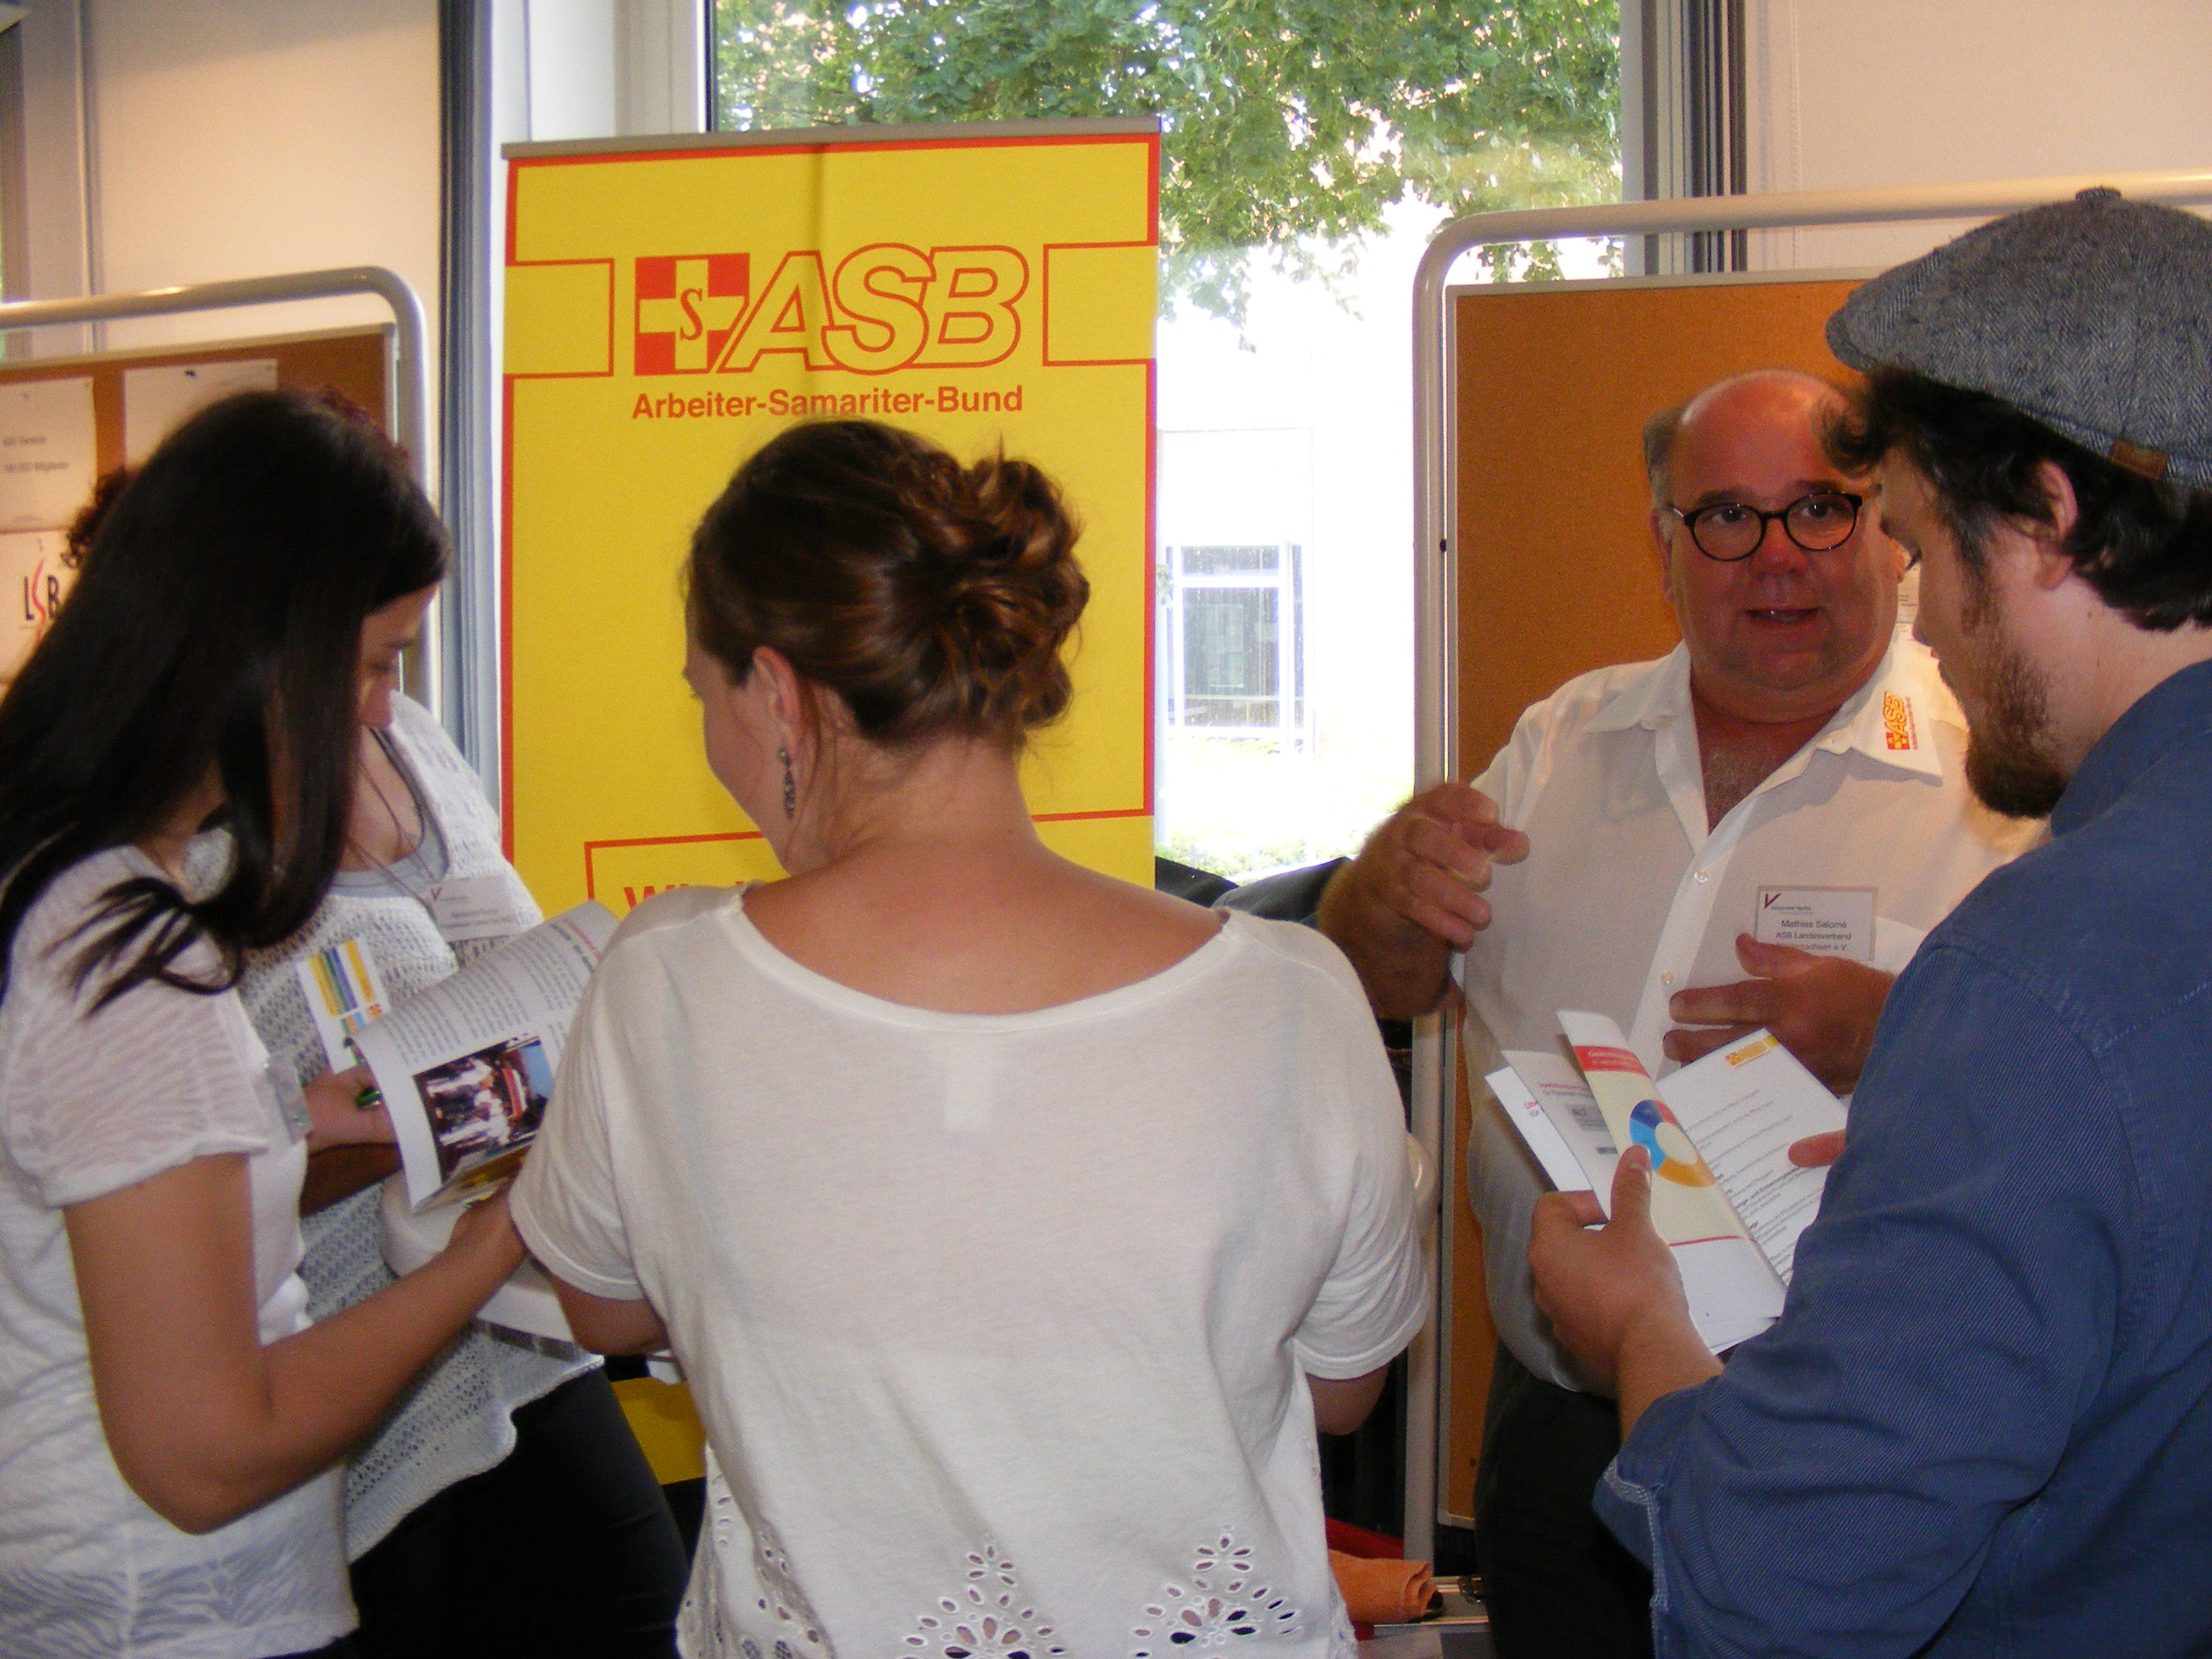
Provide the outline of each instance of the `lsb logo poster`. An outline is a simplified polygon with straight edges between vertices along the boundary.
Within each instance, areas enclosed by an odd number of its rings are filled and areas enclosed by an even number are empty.
[[[503,810],[513,860],[549,913],[593,896],[622,915],[653,890],[777,875],[763,840],[712,780],[701,754],[696,708],[684,686],[680,568],[693,525],[742,460],[796,420],[856,415],[921,431],[964,460],[998,448],[1036,460],[1058,479],[1085,527],[1079,547],[1093,593],[1071,661],[1077,696],[1063,722],[1034,738],[1024,775],[1042,835],[1067,857],[1149,885],[1152,873],[1150,645],[1158,155],[1155,132],[1036,124],[820,141],[822,134],[639,152],[525,146],[510,152],[507,257],[502,560]]]

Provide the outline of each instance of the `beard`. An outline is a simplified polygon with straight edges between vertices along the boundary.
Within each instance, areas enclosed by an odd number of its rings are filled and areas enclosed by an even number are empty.
[[[1972,792],[1986,806],[2002,816],[2028,820],[2049,817],[2071,780],[2052,758],[2046,683],[2005,635],[1985,580],[1968,593],[1961,629],[1972,641],[1972,663],[1962,678],[1971,682],[1979,708],[1971,718],[1964,772]]]

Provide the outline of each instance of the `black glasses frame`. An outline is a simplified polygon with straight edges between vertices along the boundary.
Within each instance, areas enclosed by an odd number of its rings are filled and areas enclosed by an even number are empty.
[[[1796,499],[1778,510],[1766,511],[1741,502],[1719,501],[1686,513],[1669,503],[1665,509],[1681,520],[1698,552],[1717,562],[1739,562],[1753,556],[1763,544],[1768,523],[1780,521],[1790,541],[1804,552],[1830,551],[1847,542],[1856,531],[1865,498],[1862,494],[1834,490],[1815,490]],[[1799,536],[1790,521],[1790,515],[1808,502],[1821,500],[1848,502],[1851,510],[1850,523],[1837,540],[1820,545],[1808,545]],[[1723,510],[1753,514],[1759,520],[1757,534],[1749,547],[1741,554],[1717,554],[1705,545],[1699,533],[1699,522]]]

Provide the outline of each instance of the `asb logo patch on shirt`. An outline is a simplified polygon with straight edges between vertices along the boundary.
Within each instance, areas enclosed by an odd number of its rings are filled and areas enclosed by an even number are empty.
[[[1911,704],[1895,691],[1884,691],[1882,714],[1886,746],[1888,750],[1915,750],[1917,747],[1916,726]]]
[[[750,256],[737,253],[696,256],[640,257],[635,262],[635,374],[641,375],[708,372],[745,310],[750,288]]]

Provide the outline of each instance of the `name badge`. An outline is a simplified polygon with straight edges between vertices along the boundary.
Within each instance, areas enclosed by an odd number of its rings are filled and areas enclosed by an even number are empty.
[[[1759,942],[1784,945],[1816,954],[1839,956],[1871,965],[1875,958],[1875,888],[1767,886],[1758,889],[1753,935]]]
[[[522,919],[516,909],[511,889],[501,875],[488,874],[465,878],[449,878],[429,890],[429,908],[433,920],[441,935],[451,942],[504,938],[520,930]]]

